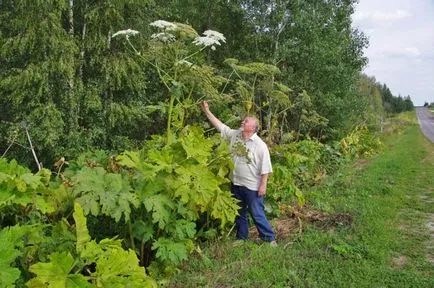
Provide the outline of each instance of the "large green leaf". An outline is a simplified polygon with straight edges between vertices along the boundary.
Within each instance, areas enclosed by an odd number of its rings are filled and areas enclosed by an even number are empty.
[[[136,221],[133,225],[133,233],[134,237],[143,243],[144,243],[152,239],[155,232],[152,224],[151,223],[147,223],[142,220],[138,220],[140,221]]]
[[[181,240],[190,239],[194,238],[194,237],[196,233],[196,225],[194,222],[188,221],[184,219],[180,219],[172,222],[166,227],[166,230],[171,237],[175,240]]]
[[[128,222],[131,211],[130,205],[138,206],[137,196],[131,192],[131,188],[128,180],[122,174],[108,173],[101,167],[92,168],[88,167],[83,167],[72,179],[74,185],[73,189],[78,201],[81,205],[85,213],[95,215],[103,214],[113,218],[118,222],[123,215]]]
[[[92,287],[85,276],[77,274],[70,274],[75,266],[76,264],[74,259],[69,252],[65,252],[61,253],[54,253],[49,256],[50,262],[46,263],[37,263],[32,265],[29,270],[37,276],[26,284],[30,288],[50,287],[55,288],[71,288]]]
[[[81,206],[77,201],[74,205],[74,210],[73,217],[75,221],[76,229],[77,241],[76,248],[78,253],[80,254],[84,251],[85,247],[86,244],[91,240],[87,227],[86,222],[86,218],[84,214],[83,210]]]
[[[29,226],[13,226],[15,227],[6,228],[1,230],[0,233],[0,287],[15,287],[14,284],[16,280],[20,277],[20,270],[17,268],[11,266],[14,262],[17,257],[22,255],[22,253],[19,249],[23,247],[24,243],[22,238],[29,230]]]
[[[188,240],[181,242],[175,242],[169,239],[165,238],[159,238],[152,246],[152,250],[157,250],[156,257],[160,260],[164,262],[168,262],[177,265],[182,261],[187,259],[192,247],[192,241]]]
[[[166,226],[172,216],[172,212],[175,206],[174,202],[167,196],[163,194],[159,194],[148,197],[144,201],[145,208],[148,212],[152,213],[152,223],[158,223],[158,225],[162,230]]]
[[[210,208],[212,217],[216,219],[220,219],[222,228],[226,223],[233,223],[238,212],[239,207],[236,199],[232,196],[230,192],[226,191],[219,191],[215,196],[215,197]]]
[[[174,196],[179,198],[184,203],[190,203],[197,207],[203,213],[216,192],[220,190],[219,185],[221,184],[220,179],[213,174],[206,166],[200,165],[185,165],[176,169],[177,177],[172,180],[170,184],[174,192]]]
[[[101,254],[100,254],[96,263],[96,272],[92,273],[92,277],[94,277],[97,287],[111,288],[126,287],[156,287],[156,283],[148,276],[147,276],[144,268],[139,266],[137,257],[134,251],[130,250],[125,252],[120,245],[117,247],[112,247],[106,250]]]
[[[0,287],[15,287],[14,283],[20,276],[20,270],[17,268],[9,266],[15,259],[17,257],[21,255],[20,251],[12,248],[6,249],[3,247],[0,250]],[[4,245],[6,243],[0,242]]]
[[[203,132],[201,128],[195,127],[186,127],[183,132],[180,138],[181,144],[187,155],[187,158],[192,158],[202,164],[206,164],[211,154],[213,143],[211,139],[206,139]]]

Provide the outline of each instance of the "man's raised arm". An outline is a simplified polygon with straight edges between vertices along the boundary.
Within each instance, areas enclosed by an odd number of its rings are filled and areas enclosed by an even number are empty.
[[[222,122],[209,110],[209,106],[207,102],[206,101],[202,101],[200,104],[201,109],[204,113],[208,119],[215,128],[220,131],[221,125],[222,127]]]

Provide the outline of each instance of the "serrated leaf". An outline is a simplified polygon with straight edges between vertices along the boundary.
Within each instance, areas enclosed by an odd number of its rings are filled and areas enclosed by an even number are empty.
[[[80,255],[84,250],[85,246],[90,240],[91,239],[87,228],[86,222],[86,218],[84,214],[83,210],[81,206],[77,201],[75,204],[74,202],[74,210],[73,217],[75,221],[76,227],[77,242],[76,247],[77,247],[77,251]]]
[[[187,155],[187,158],[193,158],[200,163],[203,164],[207,163],[208,159],[210,156],[213,144],[212,139],[206,139],[203,132],[201,128],[197,127],[185,127],[180,139],[181,144]]]
[[[52,213],[56,211],[56,210],[52,203],[48,202],[45,198],[39,195],[36,195],[34,198],[34,203],[39,210],[43,213],[45,214],[48,213]]]
[[[25,192],[27,189],[27,185],[24,180],[20,179],[16,179],[15,182],[16,187],[19,192]]]
[[[165,181],[167,177],[165,177],[162,175],[158,175],[158,176],[152,179],[153,180],[139,182],[137,186],[135,188],[135,194],[137,197],[139,202],[143,202],[146,197],[157,194],[163,191],[166,187],[166,183]]]
[[[112,217],[117,222],[124,216],[126,221],[128,221],[131,211],[130,204],[137,207],[139,203],[135,194],[131,192],[131,188],[128,179],[121,174],[111,173],[107,173],[103,168],[99,167],[93,168],[85,167],[73,177],[74,193],[77,197],[77,201],[81,204],[85,214],[91,214],[96,216],[102,214]]]
[[[226,223],[234,223],[236,215],[238,215],[238,211],[239,207],[235,198],[231,196],[230,192],[220,191],[216,195],[214,199],[213,204],[211,208],[211,216],[216,219],[220,219],[222,228]]]
[[[116,160],[119,161],[119,164],[126,167],[131,168],[138,168],[138,164],[140,163],[140,159],[139,155],[140,155],[138,151],[125,151],[120,155],[116,157]]]
[[[8,265],[5,264],[0,261],[0,287],[10,288],[17,287],[15,286],[15,282],[20,276],[20,270],[17,268],[10,267],[9,263]],[[0,252],[0,257],[4,256]]]
[[[15,261],[15,259],[23,253],[16,248],[22,248],[24,244],[22,238],[29,230],[29,226],[13,226],[13,227],[2,229],[0,232],[0,287],[15,287],[14,283],[20,276],[20,270],[14,267],[9,266]]]
[[[154,229],[152,224],[151,223],[147,223],[142,220],[138,220],[140,221],[136,221],[133,225],[133,236],[137,239],[143,243],[144,243],[152,239],[154,234]]]
[[[156,256],[160,261],[167,262],[177,265],[182,261],[187,259],[190,252],[188,248],[189,246],[187,242],[175,242],[169,239],[165,238],[159,238],[152,246],[152,250],[157,250]]]
[[[30,266],[29,270],[36,275],[35,279],[28,282],[27,285],[29,288],[38,287],[42,287],[39,285],[43,284],[42,288],[43,287],[51,287],[55,288],[59,287],[92,287],[88,282],[87,284],[87,279],[85,276],[76,274],[69,274],[75,265],[75,260],[69,252],[65,252],[61,253],[54,253],[49,255],[50,262],[46,263],[37,263]]]
[[[185,165],[175,170],[178,176],[176,181],[172,181],[169,183],[174,192],[174,197],[179,197],[183,203],[189,203],[197,207],[202,212],[204,212],[211,201],[216,192],[220,190],[219,186],[222,182],[205,166],[201,165]]]
[[[194,222],[188,221],[184,219],[180,219],[173,222],[169,224],[166,230],[171,237],[172,239],[180,241],[181,240],[189,239],[194,238],[194,237],[196,233],[196,225]]]
[[[148,160],[153,164],[155,172],[164,171],[171,173],[175,165],[174,164],[173,159],[173,155],[169,149],[164,149],[162,150],[150,150],[147,155]]]
[[[118,245],[105,245],[104,252],[99,254],[98,259],[96,262],[96,271],[91,275],[96,281],[98,287],[142,287],[156,287],[155,282],[147,276],[144,268],[139,266],[137,257],[134,251],[131,250],[127,251],[123,250],[119,241]],[[113,244],[113,242],[109,243]]]
[[[39,175],[35,175],[31,173],[25,173],[18,178],[23,181],[24,181],[25,184],[33,189],[35,189],[39,187],[40,184],[41,186],[41,178]]]
[[[132,151],[126,151],[120,155],[116,158],[119,162],[119,164],[136,170],[143,179],[151,180],[156,177],[158,171],[160,170],[158,166],[151,163],[147,163],[141,156],[140,152]]]
[[[148,212],[152,213],[152,223],[158,223],[159,228],[163,229],[169,221],[171,217],[173,208],[175,207],[174,202],[170,198],[163,194],[158,194],[149,197],[145,199],[144,204],[145,207]]]

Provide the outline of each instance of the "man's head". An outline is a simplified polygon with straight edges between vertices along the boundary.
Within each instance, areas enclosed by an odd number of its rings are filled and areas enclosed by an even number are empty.
[[[248,116],[243,119],[243,120],[240,127],[243,131],[244,132],[248,133],[252,133],[252,134],[258,131],[258,122],[256,118],[251,116]]]

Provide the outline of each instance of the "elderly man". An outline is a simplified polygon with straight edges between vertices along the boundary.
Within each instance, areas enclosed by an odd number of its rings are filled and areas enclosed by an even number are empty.
[[[276,245],[274,232],[265,215],[264,210],[264,201],[269,173],[272,172],[271,160],[267,146],[257,134],[258,128],[258,123],[255,117],[245,117],[238,130],[231,129],[220,121],[209,109],[208,103],[204,101],[201,104],[201,108],[204,113],[213,126],[220,131],[222,138],[230,142],[230,148],[234,164],[234,169],[231,174],[232,185],[231,190],[235,198],[240,200],[240,204],[239,214],[236,219],[237,239],[246,240],[248,237],[248,226],[247,211],[249,211],[258,230],[260,238],[265,241],[269,242],[272,246]]]

